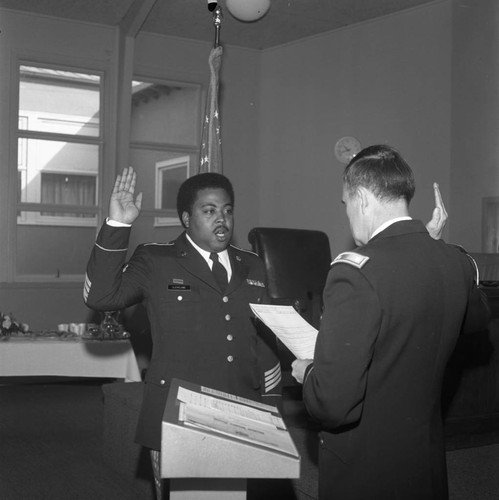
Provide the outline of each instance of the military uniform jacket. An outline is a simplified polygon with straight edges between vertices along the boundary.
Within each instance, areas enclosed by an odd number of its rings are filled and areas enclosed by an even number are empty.
[[[320,421],[323,430],[320,434],[320,498],[347,500],[426,500],[447,498],[447,484],[440,404],[443,372],[465,322],[468,331],[486,329],[487,307],[475,282],[473,262],[460,248],[432,239],[420,221],[398,221],[377,235],[355,253],[344,253],[333,261],[324,290],[324,310],[315,350],[314,363],[307,368],[303,386],[304,400],[309,413]]]
[[[268,331],[257,331],[249,304],[267,301],[266,278],[263,263],[256,254],[232,246],[228,248],[232,270],[232,276],[227,290],[222,294],[207,263],[188,241],[184,232],[171,244],[140,244],[125,265],[130,228],[117,228],[104,224],[99,234],[88,264],[84,295],[86,305],[97,310],[118,310],[137,303],[145,304],[151,328],[153,350],[145,380],[144,397],[138,425],[136,438],[138,442],[153,449],[160,449],[161,421],[171,378],[177,378],[273,405],[279,403],[281,372],[277,356],[275,337]]]

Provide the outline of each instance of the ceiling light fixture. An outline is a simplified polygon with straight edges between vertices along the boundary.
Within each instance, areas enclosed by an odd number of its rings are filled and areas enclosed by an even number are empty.
[[[269,10],[271,5],[270,0],[226,0],[225,3],[228,10],[231,15],[240,21],[249,22],[256,21],[264,16]]]

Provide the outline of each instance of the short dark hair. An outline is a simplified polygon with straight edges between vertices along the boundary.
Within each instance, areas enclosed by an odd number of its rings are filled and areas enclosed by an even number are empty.
[[[189,178],[180,185],[177,197],[177,210],[179,218],[182,222],[182,215],[184,211],[191,215],[193,206],[198,196],[198,192],[204,189],[215,189],[219,188],[225,190],[231,201],[232,205],[234,205],[234,192],[232,184],[228,178],[221,174],[212,172],[208,172],[195,175]]]
[[[346,167],[343,176],[343,182],[350,195],[359,187],[364,187],[370,190],[379,200],[392,201],[404,198],[408,205],[415,194],[415,182],[412,170],[397,150],[387,145],[373,145],[363,149],[352,159]]]

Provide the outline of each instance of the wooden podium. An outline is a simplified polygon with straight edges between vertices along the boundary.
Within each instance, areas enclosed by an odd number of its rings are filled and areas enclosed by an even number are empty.
[[[276,407],[266,405],[187,382],[174,379],[171,385],[162,423],[161,458],[161,476],[170,479],[170,500],[246,500],[247,478],[300,478],[300,457]]]

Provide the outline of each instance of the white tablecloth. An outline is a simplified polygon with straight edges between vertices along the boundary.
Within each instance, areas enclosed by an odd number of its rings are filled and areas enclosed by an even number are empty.
[[[12,339],[5,341],[0,341],[0,376],[61,376],[80,377],[121,378],[127,381],[140,381],[140,371],[130,340],[101,341],[77,339],[64,340],[20,339]]]

